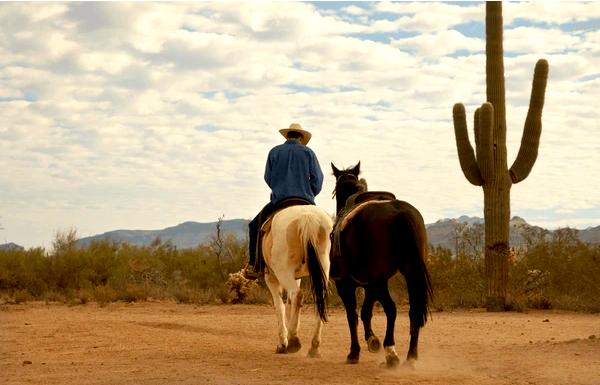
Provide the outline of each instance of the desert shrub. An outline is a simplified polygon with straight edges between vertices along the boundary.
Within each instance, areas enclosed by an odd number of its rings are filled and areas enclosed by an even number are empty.
[[[136,284],[129,284],[122,290],[118,291],[117,295],[117,299],[126,302],[131,302],[146,301],[150,296],[150,292],[147,286]]]
[[[93,290],[92,297],[98,304],[102,306],[107,304],[116,300],[118,296],[117,292],[111,287],[106,285],[96,286]]]
[[[249,304],[272,304],[272,296],[269,290],[265,286],[258,283],[258,287],[255,289],[249,292],[244,300],[244,303]],[[305,298],[307,297],[313,299],[307,294]]]
[[[210,241],[193,249],[178,249],[171,243],[157,239],[149,246],[139,246],[108,241],[98,241],[85,246],[78,246],[75,229],[57,233],[51,249],[34,248],[27,250],[0,250],[0,295],[10,303],[37,300],[75,304],[83,304],[93,300],[101,305],[116,301],[139,301],[168,298],[183,303],[271,303],[271,296],[261,280],[245,283],[236,276],[246,262],[247,241],[238,239],[231,235],[217,233]],[[600,246],[583,243],[578,239],[576,230],[563,229],[553,232],[531,228],[525,237],[526,246],[515,251],[515,257],[509,270],[509,290],[513,308],[565,309],[600,313]],[[485,270],[480,239],[481,231],[463,231],[458,231],[455,251],[431,246],[429,253],[428,266],[434,291],[433,310],[479,307],[484,306],[486,293]],[[392,296],[400,306],[409,304],[403,275],[397,274],[389,283]],[[330,288],[329,306],[343,306],[332,281]],[[312,301],[306,280],[302,285],[307,303]]]
[[[30,294],[28,290],[20,289],[17,290],[13,292],[13,302],[17,304],[23,303],[34,300],[34,297]]]
[[[35,297],[40,295],[48,289],[47,276],[48,265],[44,251],[41,247],[28,250],[4,250],[0,251],[0,290],[6,291],[19,290],[26,290]]]
[[[518,310],[523,308],[546,309],[554,308],[561,309],[591,311],[596,312],[600,311],[600,285],[597,279],[600,273],[600,245],[585,244],[577,236],[577,230],[569,229],[560,229],[550,233],[546,230],[531,228],[525,237],[526,247],[513,251],[514,256],[509,271],[509,299],[511,308]],[[480,307],[484,306],[486,293],[485,267],[483,256],[475,252],[478,248],[472,247],[470,253],[455,255],[449,250],[432,246],[428,265],[434,289],[434,309]]]
[[[67,297],[65,293],[59,292],[52,290],[50,290],[45,292],[40,296],[36,298],[39,299],[45,302],[46,302],[46,304],[54,302],[62,303],[66,303],[67,301]]]
[[[170,295],[175,299],[177,303],[192,303],[199,302],[199,295],[197,295],[197,292],[186,287],[178,287],[170,290]]]
[[[486,292],[483,258],[481,256],[465,255],[453,256],[450,250],[439,247],[432,247],[429,254],[428,267],[434,292],[432,308],[438,310],[442,310],[456,308],[471,308],[483,306],[485,298]]]
[[[543,230],[532,230],[526,238],[527,246],[521,253],[520,257],[511,270],[511,286],[517,297],[523,298],[528,307],[539,308],[555,308],[600,312],[600,284],[597,277],[600,273],[600,245],[593,245],[582,242],[577,236],[577,230],[567,228],[554,231],[550,236]]]
[[[224,292],[227,297],[228,295],[228,290],[222,286],[218,288],[212,288],[195,290],[198,296],[197,301],[198,304],[208,304],[227,303],[220,300],[221,296],[218,292]]]
[[[231,303],[243,303],[250,293],[259,289],[257,282],[254,280],[249,280],[245,278],[242,271],[239,271],[234,273],[230,273],[227,281],[227,285],[231,294]]]

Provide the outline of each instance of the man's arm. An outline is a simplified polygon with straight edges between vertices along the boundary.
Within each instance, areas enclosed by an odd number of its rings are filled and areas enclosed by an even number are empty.
[[[269,153],[267,159],[266,165],[265,166],[265,170],[264,179],[268,186],[271,187],[271,178],[273,159],[272,160],[273,154],[273,148]]]
[[[319,194],[322,188],[323,180],[324,177],[319,163],[314,153],[311,149],[310,154],[310,181],[311,189],[315,197]]]

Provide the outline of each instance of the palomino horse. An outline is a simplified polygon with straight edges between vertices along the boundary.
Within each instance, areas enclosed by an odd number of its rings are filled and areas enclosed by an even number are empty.
[[[360,350],[357,334],[357,326],[358,322],[356,292],[357,287],[364,287],[365,297],[361,311],[365,335],[369,350],[373,352],[380,350],[380,343],[370,326],[374,302],[379,301],[385,311],[387,322],[384,344],[387,367],[397,366],[400,361],[395,350],[394,327],[396,316],[396,306],[389,293],[388,280],[399,271],[405,276],[410,304],[409,314],[410,322],[410,341],[407,360],[410,365],[418,356],[418,340],[420,328],[424,326],[428,315],[428,304],[432,294],[429,276],[425,262],[427,254],[427,234],[422,216],[412,205],[394,198],[393,194],[384,192],[366,192],[366,181],[358,179],[360,168],[360,162],[353,168],[339,171],[332,163],[333,172],[336,179],[334,194],[337,200],[337,218],[333,239],[334,244],[331,260],[331,274],[346,310],[351,339],[350,352],[347,357],[347,363],[358,363]]]
[[[323,321],[327,320],[327,309],[329,269],[330,265],[329,256],[331,244],[330,235],[332,228],[332,220],[326,212],[313,205],[290,206],[274,214],[270,228],[263,238],[263,253],[266,264],[265,281],[272,295],[278,321],[279,343],[276,349],[276,353],[294,353],[301,349],[301,344],[298,337],[299,315],[303,297],[300,287],[301,277],[310,276],[316,313],[316,318],[311,347],[308,353],[310,357],[318,357]],[[287,300],[284,306],[282,289],[287,293]]]

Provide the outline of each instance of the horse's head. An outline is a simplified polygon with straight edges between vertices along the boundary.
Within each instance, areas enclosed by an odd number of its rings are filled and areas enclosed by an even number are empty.
[[[350,196],[358,192],[367,191],[366,182],[363,178],[359,180],[358,176],[360,173],[360,160],[356,166],[348,168],[349,169],[339,170],[332,162],[331,165],[336,180],[336,184],[332,195],[336,198],[336,212],[339,214],[341,210],[345,207],[346,201]]]

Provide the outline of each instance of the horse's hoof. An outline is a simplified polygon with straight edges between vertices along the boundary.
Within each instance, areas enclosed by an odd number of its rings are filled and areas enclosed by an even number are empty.
[[[346,363],[349,364],[357,364],[359,361],[359,357],[357,354],[356,356],[348,355],[347,358]]]
[[[313,358],[320,358],[321,356],[321,355],[318,350],[319,349],[315,349],[311,348],[308,353],[308,357]]]
[[[279,354],[286,354],[288,352],[286,346],[282,345],[278,345],[276,349],[276,353]]]
[[[405,369],[415,370],[416,368],[416,359],[408,359],[402,364],[402,368]]]
[[[390,355],[386,356],[386,366],[389,368],[393,368],[398,367],[399,363],[400,365],[400,360],[398,356],[388,356]]]
[[[293,337],[289,339],[287,348],[287,352],[289,353],[293,353],[298,352],[301,348],[301,343],[298,337]]]
[[[368,347],[369,352],[374,353],[378,352],[381,348],[381,344],[379,340],[376,336],[370,336],[367,341]]]

